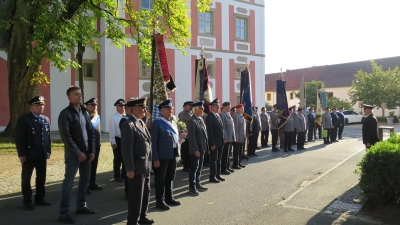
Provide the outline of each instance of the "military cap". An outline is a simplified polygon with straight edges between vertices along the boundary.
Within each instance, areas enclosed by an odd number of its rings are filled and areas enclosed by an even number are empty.
[[[253,105],[252,110],[257,110],[259,108],[255,106],[254,107]]]
[[[192,107],[195,107],[204,108],[203,103],[204,105],[203,101],[197,101],[199,102],[194,102],[192,105]]]
[[[299,106],[298,111],[302,111],[304,110],[300,107]]]
[[[131,107],[138,106],[147,107],[146,102],[147,104],[147,98],[142,98],[138,99],[129,101],[124,105],[127,107]]]
[[[342,106],[340,106],[339,109],[344,109],[344,107]]]
[[[330,108],[331,107],[326,107],[325,110],[329,110]]]
[[[219,99],[217,98],[211,102],[211,105],[219,105]]]
[[[97,105],[98,103],[97,99],[96,98],[92,98],[90,99],[83,104],[87,105]]]
[[[44,103],[45,100],[43,96],[36,96],[27,102],[29,103],[27,104],[34,105],[45,105],[45,101]]]
[[[236,111],[236,107],[232,107],[231,110],[232,111]]]
[[[159,103],[158,109],[162,110],[160,109],[164,108],[173,108],[172,102],[173,101],[169,99],[165,101],[160,104]]]
[[[310,107],[308,110],[311,111],[314,109]]]
[[[366,109],[372,109],[376,106],[365,104],[363,104],[363,108]]]
[[[296,105],[293,105],[292,108],[296,108]]]
[[[125,101],[122,99],[118,99],[114,104],[114,106],[122,105],[123,107],[125,105]]]
[[[336,110],[336,107],[333,107],[332,110]]]
[[[265,110],[265,107],[262,107],[261,110]]]
[[[245,106],[243,104],[239,104],[235,107],[238,108],[243,108]]]
[[[186,101],[185,103],[184,101],[183,107],[187,105],[192,105],[193,103],[193,101]]]
[[[225,102],[221,105],[226,106],[228,106],[232,104],[229,102]]]

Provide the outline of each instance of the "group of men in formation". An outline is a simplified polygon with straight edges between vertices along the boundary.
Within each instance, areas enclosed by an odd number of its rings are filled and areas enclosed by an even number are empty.
[[[255,156],[260,132],[261,132],[261,147],[269,147],[268,142],[269,130],[272,135],[272,152],[278,152],[277,142],[280,135],[280,146],[286,152],[291,151],[297,135],[297,150],[304,150],[305,135],[308,130],[308,141],[313,141],[314,125],[319,131],[319,139],[323,134],[320,129],[325,130],[324,143],[330,144],[342,138],[344,122],[343,114],[327,107],[320,119],[311,108],[305,117],[302,108],[292,107],[285,123],[281,125],[279,113],[275,104],[269,116],[263,106],[261,114],[257,114],[257,107],[252,107],[253,116],[245,115],[242,103],[232,107],[230,102],[224,102],[221,107],[218,98],[213,101],[205,108],[204,103],[188,101],[183,104],[183,111],[179,113],[178,119],[186,125],[188,135],[182,140],[180,133],[185,131],[179,129],[174,115],[174,107],[171,100],[167,100],[158,106],[162,116],[154,121],[147,115],[147,98],[142,98],[126,102],[121,98],[114,103],[117,112],[109,119],[109,136],[114,156],[113,164],[114,182],[125,182],[125,193],[128,200],[128,211],[127,224],[151,224],[155,221],[147,218],[147,214],[150,195],[150,172],[154,171],[156,207],[167,210],[182,203],[173,198],[173,182],[179,158],[184,166],[183,170],[189,172],[189,193],[194,196],[209,189],[201,184],[200,178],[203,165],[209,165],[210,169],[209,181],[215,183],[225,181],[224,175],[229,175],[235,171],[245,168],[241,160]],[[61,189],[61,200],[59,212],[59,222],[71,224],[75,222],[69,215],[71,191],[76,174],[79,170],[79,181],[76,200],[76,214],[96,214],[87,206],[86,196],[94,190],[103,190],[96,182],[96,173],[100,150],[101,136],[100,117],[97,113],[97,99],[93,98],[82,104],[82,95],[80,87],[72,86],[66,92],[70,104],[61,111],[58,120],[58,126],[65,150],[65,175]],[[17,124],[16,145],[19,159],[22,165],[22,181],[21,185],[25,210],[34,210],[32,199],[32,191],[30,183],[33,170],[36,169],[36,186],[35,205],[47,206],[51,204],[45,200],[45,184],[47,160],[51,155],[50,123],[49,118],[43,115],[45,104],[44,96],[36,96],[28,102],[30,106],[30,113],[19,117]],[[363,123],[363,141],[367,148],[377,142],[377,122],[372,113],[372,106],[364,105],[365,119]],[[233,159],[231,165],[230,155]]]

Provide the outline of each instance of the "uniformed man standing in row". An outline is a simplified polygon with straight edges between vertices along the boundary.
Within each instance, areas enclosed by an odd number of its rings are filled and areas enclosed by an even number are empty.
[[[114,104],[115,107],[117,112],[111,116],[108,123],[109,127],[109,138],[112,146],[114,158],[113,163],[114,181],[117,182],[123,182],[123,179],[127,178],[126,177],[126,173],[122,158],[121,151],[121,135],[119,127],[119,125],[121,118],[125,116],[125,101],[122,99],[118,99]]]
[[[261,111],[262,112],[259,117],[261,122],[261,145],[263,148],[268,147],[270,146],[266,143],[268,143],[269,133],[269,122],[268,115],[266,112],[266,110],[264,106],[263,108],[262,106]]]
[[[231,105],[230,102],[225,102],[221,105],[223,105],[223,109],[220,115],[223,124],[224,130],[224,144],[221,162],[221,173],[227,175],[228,175],[233,172],[234,172],[234,170],[230,168],[230,158],[229,158],[231,146],[236,139],[234,129],[234,125],[233,120],[230,114]]]
[[[234,127],[235,127],[236,141],[234,142],[233,151],[233,166],[235,167],[236,165],[242,168],[245,168],[245,165],[241,164],[244,153],[244,148],[246,140],[246,121],[243,116],[244,109],[244,105],[243,104],[239,104],[235,107],[237,112],[233,115]]]
[[[295,122],[293,117],[292,108],[289,108],[289,116],[288,116],[286,124],[282,127],[284,134],[284,152],[294,151],[292,148],[292,135],[294,135],[295,129]]]
[[[374,106],[365,104],[363,106],[364,112],[364,116],[362,120],[362,135],[363,143],[366,147],[368,149],[375,144],[380,141],[378,135],[378,122],[376,117],[374,116],[373,111]]]
[[[50,157],[51,151],[50,128],[50,123],[49,118],[43,115],[45,104],[43,96],[36,96],[29,101],[30,109],[30,113],[23,115],[18,118],[16,129],[16,146],[19,159],[22,165],[22,171],[21,175],[22,181],[21,185],[23,198],[23,204],[25,205],[25,209],[30,211],[34,209],[32,203],[31,196],[32,198],[31,179],[33,169],[36,170],[36,186],[35,205],[49,206],[51,204],[45,201],[45,186],[47,161]]]
[[[321,125],[323,130],[326,130],[327,134],[326,133],[326,137],[324,137],[324,144],[331,144],[330,138],[330,134],[332,127],[332,118],[329,112],[330,108],[328,107],[326,108],[325,109],[325,113],[322,114],[322,125]]]
[[[249,136],[250,148],[248,152],[248,157],[259,156],[255,153],[258,146],[258,140],[261,127],[260,119],[257,113],[257,107],[252,107],[253,115],[253,122],[251,131],[251,135]]]
[[[306,126],[307,122],[305,117],[303,113],[303,110],[300,106],[298,109],[297,115],[297,119],[295,119],[295,129],[297,133],[297,150],[305,150],[304,145],[305,140]]]
[[[279,117],[277,113],[277,104],[273,105],[273,110],[270,115],[270,122],[271,126],[270,127],[272,138],[272,152],[278,152],[277,144],[278,138],[278,125]]]
[[[89,184],[87,194],[91,194],[90,190],[102,190],[102,187],[98,186],[96,183],[96,179],[97,169],[100,151],[101,149],[101,136],[100,119],[100,115],[98,115],[97,110],[97,99],[95,98],[91,98],[91,99],[85,102],[84,104],[85,104],[93,126],[95,137],[95,147],[96,151],[94,160],[91,163],[91,168]]]
[[[190,164],[191,160],[189,154],[189,144],[188,137],[186,137],[184,142],[182,143],[181,148],[181,159],[183,163],[183,171],[188,172],[190,171]],[[183,111],[181,111],[178,115],[178,119],[183,122],[187,125],[188,120],[192,117],[193,113],[192,110],[192,106],[193,102],[191,101],[185,101],[183,105]]]
[[[307,116],[308,126],[308,139],[307,137],[308,142],[314,141],[313,140],[314,132],[315,122],[315,118],[313,112],[313,108],[309,108],[309,112]]]
[[[171,101],[169,99],[158,105],[158,107],[161,112],[162,116],[156,120],[153,121],[151,129],[152,151],[153,168],[155,175],[155,183],[156,207],[165,210],[169,210],[171,205],[180,205],[181,203],[173,198],[173,181],[175,178],[176,167],[179,156],[180,146],[179,131],[176,123],[173,119],[174,108]]]
[[[336,108],[334,107],[333,106],[331,113],[332,122],[331,137],[331,141],[332,143],[336,142],[340,142],[337,140],[338,128],[340,125],[340,120],[336,112]]]
[[[129,185],[127,225],[146,224],[151,224],[155,221],[147,218],[148,207],[150,196],[150,172],[152,168],[152,161],[151,138],[145,123],[141,119],[146,115],[147,107],[146,102],[148,98],[143,98],[130,101],[126,104],[126,109],[130,114],[124,123],[121,128],[121,148],[122,156],[125,166]]]

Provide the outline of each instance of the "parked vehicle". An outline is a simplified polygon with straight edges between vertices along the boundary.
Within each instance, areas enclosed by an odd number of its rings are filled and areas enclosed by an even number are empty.
[[[346,125],[350,123],[359,123],[361,122],[364,115],[363,114],[359,114],[351,110],[344,110],[343,112],[345,119],[345,123]]]

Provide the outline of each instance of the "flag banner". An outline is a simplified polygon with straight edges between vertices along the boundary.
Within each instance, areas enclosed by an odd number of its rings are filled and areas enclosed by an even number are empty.
[[[280,129],[287,123],[287,119],[289,115],[287,98],[286,93],[286,81],[281,80],[277,80],[277,87],[276,91],[277,95],[276,103],[277,101],[278,119],[278,129]]]
[[[162,76],[165,83],[166,81],[167,87],[168,89],[172,91],[176,89],[176,87],[169,72],[167,57],[164,43],[163,36],[164,35],[159,34],[155,34],[154,36],[156,51],[157,54],[159,59],[161,72],[162,72]]]
[[[321,103],[324,110],[327,106],[327,98],[325,90],[324,92],[321,92]]]
[[[317,101],[315,109],[316,117],[316,122],[320,127],[322,123],[322,114],[323,112],[321,103],[320,98],[320,94],[317,90]]]
[[[247,120],[251,125],[253,120],[252,103],[252,97],[251,80],[250,73],[246,65],[246,68],[242,71],[241,72],[240,91],[241,102],[244,106],[244,115]]]
[[[213,101],[212,96],[212,91],[210,85],[210,81],[208,75],[205,59],[196,59],[195,64],[195,101],[203,101],[210,103]]]
[[[159,59],[157,55],[156,54],[155,60],[155,64],[153,80],[153,94],[152,98],[153,102],[153,112],[152,117],[153,121],[161,116],[161,114],[158,108],[158,105],[167,100],[168,98],[166,87],[163,77],[161,74],[161,68]]]
[[[304,110],[306,109],[306,105],[305,92],[305,84],[306,83],[302,82],[300,84],[300,94],[299,92],[300,98],[300,107],[304,108],[302,109]]]

